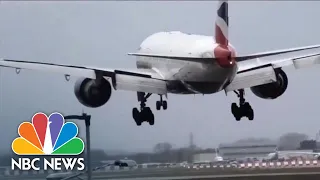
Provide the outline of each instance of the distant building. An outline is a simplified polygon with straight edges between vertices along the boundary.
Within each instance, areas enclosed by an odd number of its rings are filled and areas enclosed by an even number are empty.
[[[276,151],[277,145],[275,144],[224,144],[219,146],[219,155],[223,157],[225,159],[234,159],[253,158],[262,159],[266,157],[269,153],[272,153]]]
[[[317,149],[316,147],[315,152],[320,152],[320,142],[318,142],[316,143]]]
[[[316,140],[305,140],[300,142],[300,146],[299,149],[302,150],[316,150],[317,148],[317,144]]]

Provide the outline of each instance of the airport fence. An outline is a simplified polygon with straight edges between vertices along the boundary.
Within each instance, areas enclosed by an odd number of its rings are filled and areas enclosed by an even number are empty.
[[[320,167],[320,160],[300,160],[298,161],[293,161],[273,162],[259,162],[251,163],[251,162],[236,164],[238,165],[232,164],[216,165],[204,164],[190,165],[186,165],[185,167],[190,169],[191,168],[195,169],[204,168],[243,168],[241,169],[250,168],[291,168],[298,167],[296,168],[311,167]]]

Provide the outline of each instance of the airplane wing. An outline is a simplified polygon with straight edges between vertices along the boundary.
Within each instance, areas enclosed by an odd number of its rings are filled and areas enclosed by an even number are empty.
[[[308,46],[293,48],[278,50],[263,52],[253,54],[249,55],[236,57],[236,59],[238,62],[243,61],[245,61],[259,58],[271,56],[279,55],[287,53],[296,52],[318,48],[320,47],[320,45],[311,45],[313,46]]]
[[[294,66],[296,70],[297,69],[308,67],[316,64],[320,64],[320,53],[315,53],[313,54],[305,55],[288,58],[279,58],[271,60],[261,60],[258,58],[253,60],[241,61],[237,63],[239,68],[237,73],[234,79],[225,89],[226,93],[230,91],[247,88],[264,84],[270,83],[276,81],[276,75],[274,69],[290,66]]]
[[[64,74],[66,77],[70,75],[96,79],[98,74],[104,77],[111,78],[114,88],[117,89],[152,93],[159,94],[167,94],[166,84],[164,78],[156,72],[152,70],[140,70],[105,69],[99,68],[85,67],[60,64],[13,60],[7,59],[2,59],[0,62],[0,66],[5,67],[14,68],[18,71],[22,69],[39,70],[49,72],[55,72]],[[319,54],[314,54],[307,56],[303,56],[286,59],[275,60],[273,61],[261,63],[258,58],[305,50],[319,48],[320,45],[316,45],[312,46],[308,46],[296,48],[273,51],[254,54],[247,56],[241,56],[235,57],[239,65],[239,71],[233,82],[229,86],[225,88],[226,92],[242,88],[245,88],[268,83],[275,81],[275,75],[272,68],[283,67],[289,65],[293,65],[298,68],[312,64],[316,64],[320,63],[318,58]],[[175,60],[211,62],[214,58],[207,58],[194,56],[192,57],[172,56],[137,53],[129,53],[129,55],[156,58],[166,58]]]
[[[38,62],[24,61],[16,60],[2,59],[0,62],[0,66],[10,68],[15,68],[18,74],[21,69],[36,70],[48,72],[54,72],[64,74],[66,77],[71,76],[75,76],[93,79],[95,79],[100,76],[102,76],[107,79],[111,78],[113,86],[116,89],[142,92],[160,94],[167,94],[166,83],[161,75],[150,69],[138,69],[134,70],[114,69],[108,69],[89,67],[76,66],[60,64],[48,63]]]

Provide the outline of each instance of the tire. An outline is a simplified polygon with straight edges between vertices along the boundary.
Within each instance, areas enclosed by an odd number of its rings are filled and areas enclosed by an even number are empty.
[[[139,120],[137,120],[135,121],[137,126],[141,126],[142,122]]]
[[[238,114],[239,110],[239,108],[236,103],[232,103],[231,106],[231,111],[233,115],[234,115]]]
[[[254,119],[254,112],[251,106],[248,102],[245,102],[243,106],[243,111],[244,111],[247,118],[251,121]]]
[[[241,116],[237,114],[235,117],[236,121],[240,121],[242,117]]]
[[[151,126],[154,125],[154,121],[155,123],[154,118],[153,112],[150,116],[151,116],[149,120],[148,121]]]
[[[154,125],[154,115],[150,108],[151,107],[145,107],[143,111],[143,113],[146,119],[145,120],[149,122],[150,125]]]
[[[161,102],[160,101],[156,101],[156,109],[159,110],[161,109]]]
[[[162,106],[165,111],[167,108],[167,101],[163,101],[162,104],[163,102]]]
[[[231,109],[232,113],[234,116],[236,120],[236,121],[240,121],[241,120],[241,116],[240,111],[241,113],[240,109],[241,110],[237,105],[236,103],[232,103],[231,105]]]
[[[250,107],[248,111],[246,112],[248,112],[247,116],[250,121],[252,121],[254,118],[254,112],[252,108]]]
[[[137,126],[141,126],[142,123],[141,118],[141,114],[138,110],[137,108],[133,108],[132,112],[132,116],[135,121],[137,125]]]

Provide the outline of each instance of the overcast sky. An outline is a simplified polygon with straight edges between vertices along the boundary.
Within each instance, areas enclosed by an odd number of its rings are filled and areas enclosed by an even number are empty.
[[[12,141],[17,135],[17,126],[23,121],[29,121],[35,112],[42,111],[49,113],[59,111],[64,114],[79,114],[84,110],[92,115],[92,147],[133,151],[140,150],[150,150],[156,142],[169,141],[177,147],[188,145],[188,134],[194,132],[194,140],[197,145],[203,147],[214,147],[221,143],[251,136],[275,138],[288,131],[296,131],[308,134],[312,139],[320,128],[319,112],[320,66],[299,70],[288,69],[289,85],[285,94],[276,100],[264,100],[254,96],[248,89],[246,98],[255,109],[255,120],[251,122],[245,118],[237,123],[230,111],[231,103],[238,100],[232,92],[227,96],[222,92],[210,95],[169,95],[167,111],[155,111],[155,102],[160,97],[152,96],[147,104],[154,110],[156,121],[154,127],[145,122],[141,127],[137,127],[131,116],[132,108],[138,105],[136,93],[124,91],[114,91],[110,100],[105,106],[95,109],[86,108],[78,102],[73,92],[75,77],[71,81],[65,82],[64,75],[24,70],[17,76],[14,69],[0,69],[0,76],[0,104],[0,136],[3,150],[9,148]],[[155,32],[173,30],[196,34],[213,35],[217,2],[50,2],[29,2],[0,2],[0,57],[15,59],[112,68],[135,68],[135,58],[127,56],[126,53],[136,51],[143,39]],[[230,40],[240,54],[315,44],[320,42],[320,25],[316,18],[319,14],[320,2],[287,1],[279,2],[274,1],[268,2],[241,2],[231,1],[229,6],[230,20]],[[80,123],[80,135],[84,136],[84,125]]]

